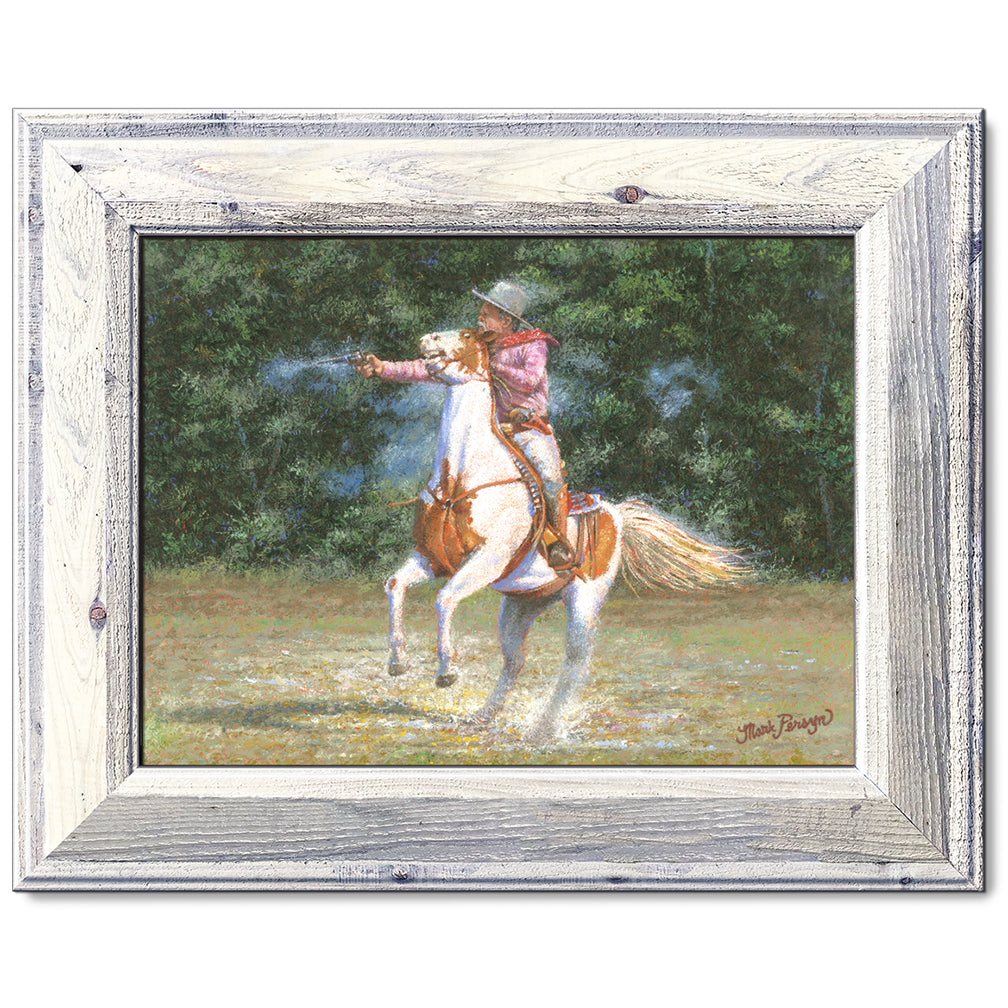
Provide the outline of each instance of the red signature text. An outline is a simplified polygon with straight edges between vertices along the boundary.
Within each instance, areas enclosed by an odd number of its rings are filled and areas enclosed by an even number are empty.
[[[737,727],[736,741],[741,744],[764,737],[779,739],[783,734],[803,730],[813,736],[819,728],[830,724],[834,716],[832,710],[826,709],[822,714],[802,715],[790,713],[781,713],[762,722],[748,722]]]

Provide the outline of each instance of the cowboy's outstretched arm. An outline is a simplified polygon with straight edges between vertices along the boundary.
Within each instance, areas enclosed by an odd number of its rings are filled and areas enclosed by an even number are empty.
[[[435,379],[429,372],[430,361],[424,359],[393,362],[376,360],[375,363],[380,366],[370,374],[359,368],[359,372],[366,377],[379,377],[387,381],[403,383],[410,383],[417,382],[432,383]],[[364,368],[368,368],[365,363]]]

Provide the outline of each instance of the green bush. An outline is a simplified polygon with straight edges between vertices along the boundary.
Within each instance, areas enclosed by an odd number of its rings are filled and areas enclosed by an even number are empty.
[[[478,305],[468,290],[513,274],[539,295],[529,319],[561,339],[550,365],[555,427],[572,486],[618,498],[646,496],[697,529],[750,549],[771,566],[810,576],[851,576],[853,565],[853,248],[850,239],[536,238],[241,239],[149,238],[143,240],[142,506],[144,563],[174,567],[215,559],[235,568],[299,566],[336,575],[389,570],[409,551],[413,508],[387,505],[412,496],[429,474],[430,454],[416,438],[436,424],[436,409],[399,386],[360,380],[348,370],[310,364],[353,345],[388,359],[411,359],[420,332],[473,322]],[[399,440],[411,446],[392,472],[387,448]]]

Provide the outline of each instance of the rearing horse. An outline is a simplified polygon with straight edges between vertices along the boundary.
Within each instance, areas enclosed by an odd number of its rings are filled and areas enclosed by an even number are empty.
[[[390,614],[390,675],[407,672],[402,614],[405,593],[411,587],[443,575],[449,578],[436,597],[437,621],[438,687],[456,682],[451,635],[452,617],[460,601],[488,586],[504,594],[496,627],[505,665],[496,686],[470,722],[489,723],[500,710],[525,661],[525,641],[535,617],[560,598],[566,607],[566,653],[552,696],[533,728],[533,738],[548,739],[562,729],[563,712],[588,670],[599,614],[621,566],[627,578],[658,589],[678,591],[732,580],[745,570],[734,556],[689,536],[644,502],[629,500],[615,506],[599,500],[587,534],[585,516],[569,517],[566,532],[569,543],[578,543],[580,569],[559,577],[536,547],[543,520],[520,473],[520,463],[496,425],[486,346],[475,329],[428,333],[420,341],[431,375],[447,387],[432,478],[418,496],[414,532],[415,552],[385,584]]]

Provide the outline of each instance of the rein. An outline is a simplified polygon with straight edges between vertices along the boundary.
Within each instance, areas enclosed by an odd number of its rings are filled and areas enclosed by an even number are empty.
[[[456,496],[445,499],[440,498],[435,490],[429,484],[424,487],[435,502],[449,508],[453,507],[455,503],[480,491],[490,487],[514,483],[523,482],[521,476],[482,484]],[[419,498],[419,494],[409,500],[398,502],[389,502],[386,506],[393,507],[400,506],[416,502]]]
[[[521,476],[512,478],[499,480],[483,484],[456,496],[443,500],[438,497],[436,492],[428,484],[426,488],[436,502],[449,508],[459,501],[489,487],[522,482]]]

